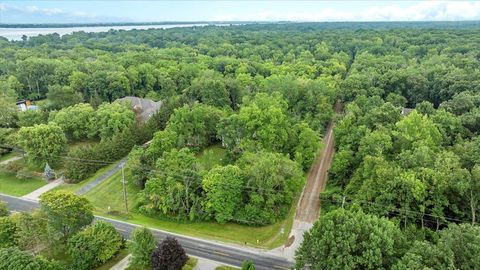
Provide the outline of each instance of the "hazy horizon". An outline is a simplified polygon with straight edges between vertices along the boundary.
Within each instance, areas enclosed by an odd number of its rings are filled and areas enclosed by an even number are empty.
[[[118,1],[20,1],[1,1],[0,6],[0,24],[48,24],[131,23],[172,22],[218,22],[231,21],[276,22],[280,21],[301,22],[397,22],[420,21],[471,21],[480,20],[480,2],[474,1],[327,1],[255,1],[250,1]]]

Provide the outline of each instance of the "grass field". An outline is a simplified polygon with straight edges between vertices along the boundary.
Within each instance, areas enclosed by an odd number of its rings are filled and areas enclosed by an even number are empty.
[[[122,181],[122,177],[121,170],[95,187],[83,196],[91,201],[95,208],[95,211],[99,213],[106,214],[110,212],[126,212],[125,205]],[[135,205],[137,193],[141,190],[136,187],[131,183],[133,181],[128,181],[129,177],[129,171],[126,174],[126,179],[128,183],[126,184],[128,203],[129,201],[129,210],[133,209]]]
[[[193,270],[193,268],[197,265],[198,261],[198,259],[197,258],[189,257],[189,259],[186,264],[182,269],[183,270]]]
[[[0,193],[2,193],[14,196],[22,196],[27,194],[47,184],[44,180],[37,177],[22,179],[17,178],[15,173],[10,173],[0,172]]]

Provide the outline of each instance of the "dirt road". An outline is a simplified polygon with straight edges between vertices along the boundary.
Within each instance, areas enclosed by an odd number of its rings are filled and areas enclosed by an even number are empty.
[[[332,119],[327,128],[323,141],[323,148],[314,164],[310,170],[308,175],[307,182],[302,193],[296,212],[295,221],[310,223],[314,223],[318,219],[320,208],[320,194],[325,188],[328,175],[328,171],[332,163],[334,151],[334,142],[333,129],[335,124]],[[338,101],[335,105],[335,112],[341,112],[341,105]]]

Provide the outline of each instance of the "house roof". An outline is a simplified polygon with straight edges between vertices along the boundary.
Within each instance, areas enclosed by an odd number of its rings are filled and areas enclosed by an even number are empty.
[[[402,108],[401,115],[406,116],[411,113],[414,109],[410,108]]]
[[[132,107],[132,108],[135,112],[138,118],[143,122],[145,122],[149,120],[160,108],[162,104],[162,101],[155,102],[155,101],[148,99],[144,99],[137,97],[132,96],[128,96],[120,99],[117,99],[116,102],[122,102],[127,101],[131,103]]]

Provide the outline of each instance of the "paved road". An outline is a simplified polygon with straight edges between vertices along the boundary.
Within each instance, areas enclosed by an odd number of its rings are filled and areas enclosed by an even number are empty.
[[[274,269],[291,269],[292,263],[283,258],[269,254],[267,251],[257,251],[259,252],[248,251],[241,248],[219,243],[188,237],[170,233],[161,230],[151,229],[156,238],[159,240],[163,239],[167,236],[174,236],[181,244],[189,255],[195,256],[208,259],[222,263],[236,266],[240,266],[243,260],[249,259],[255,263],[257,269],[261,270]],[[11,196],[0,194],[0,200],[5,201],[10,210],[19,212],[26,211],[31,211],[39,207],[38,202]],[[133,224],[96,216],[96,220],[103,220],[112,223],[115,227],[124,237],[128,239],[131,233],[138,225]]]
[[[78,195],[83,195],[88,192],[96,186],[102,182],[107,179],[120,170],[127,160],[127,158],[124,158],[118,162],[114,167],[103,174],[99,176],[93,181],[83,186],[75,192]]]

